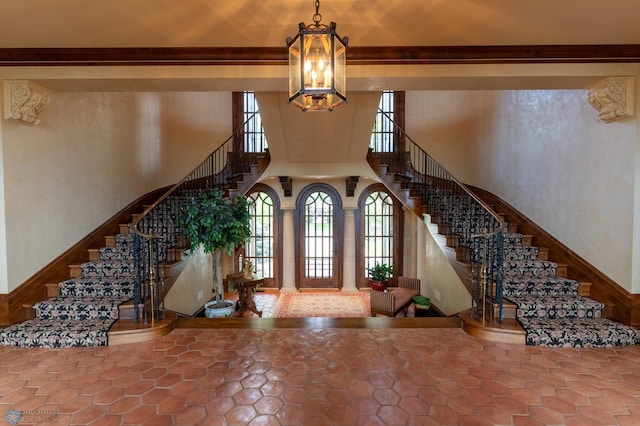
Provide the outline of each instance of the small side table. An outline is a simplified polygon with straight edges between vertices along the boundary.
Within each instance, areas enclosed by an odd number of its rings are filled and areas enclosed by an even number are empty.
[[[248,310],[256,314],[260,317],[262,316],[262,312],[257,309],[253,296],[256,288],[257,287],[264,284],[264,279],[256,279],[245,281],[243,278],[237,285],[239,296],[239,298],[235,308],[238,314],[242,318],[244,311]]]

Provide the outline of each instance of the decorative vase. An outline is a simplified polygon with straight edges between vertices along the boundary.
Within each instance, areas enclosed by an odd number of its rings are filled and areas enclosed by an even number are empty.
[[[388,286],[388,282],[386,281],[380,282],[382,281],[377,281],[370,279],[369,278],[370,289],[378,291],[382,291],[386,290]]]
[[[204,305],[205,309],[205,316],[208,318],[224,318],[231,317],[235,311],[235,303],[230,300],[223,300],[223,307],[216,307],[216,301],[210,301]]]

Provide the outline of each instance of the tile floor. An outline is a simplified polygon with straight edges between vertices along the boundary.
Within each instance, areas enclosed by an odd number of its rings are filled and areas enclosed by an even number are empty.
[[[299,329],[178,329],[157,341],[108,347],[49,350],[0,347],[0,417],[9,424],[144,425],[481,425],[640,425],[640,347],[601,349],[554,349],[484,342],[455,329]]]

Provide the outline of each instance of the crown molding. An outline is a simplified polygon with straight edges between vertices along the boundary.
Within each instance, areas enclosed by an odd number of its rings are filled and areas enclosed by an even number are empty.
[[[640,43],[630,45],[532,45],[510,46],[355,46],[347,48],[347,63],[355,65],[362,64],[393,64],[397,65],[434,64],[466,64],[511,63],[619,63],[640,62]],[[133,47],[131,48],[8,48],[0,49],[0,66],[95,66],[154,65],[286,65],[288,61],[287,47],[179,47],[167,48],[145,47]]]

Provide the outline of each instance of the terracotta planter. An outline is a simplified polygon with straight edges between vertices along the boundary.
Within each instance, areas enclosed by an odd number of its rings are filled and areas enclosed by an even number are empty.
[[[374,290],[380,291],[384,291],[388,286],[388,282],[386,281],[382,282],[369,279],[370,288]]]

